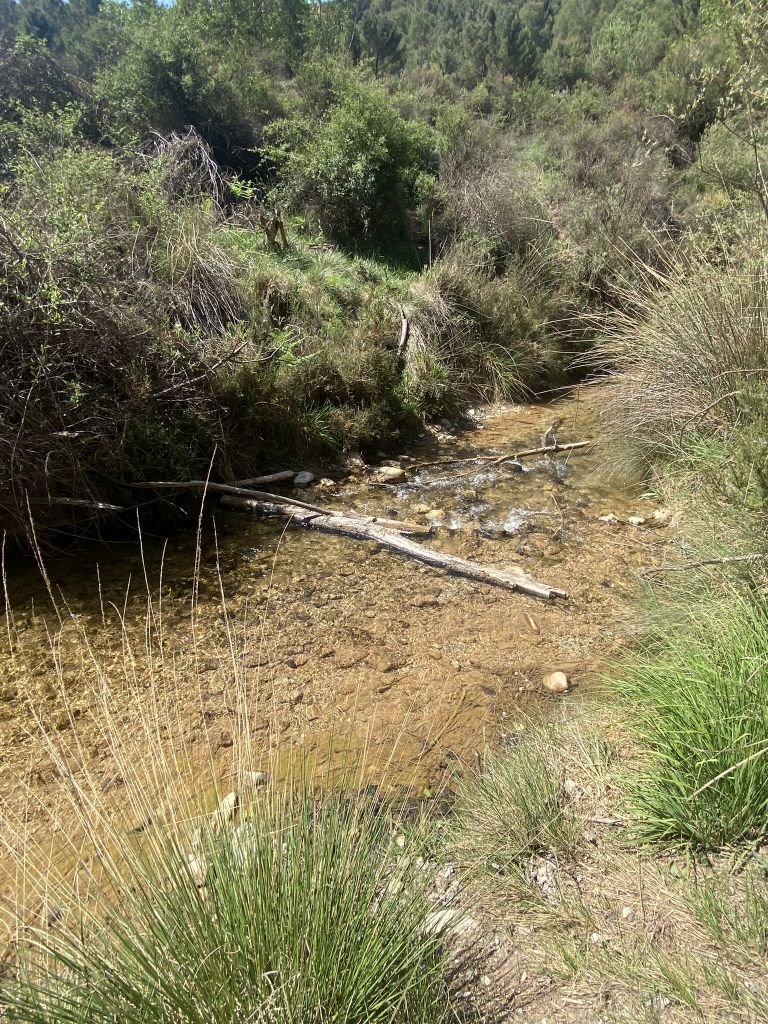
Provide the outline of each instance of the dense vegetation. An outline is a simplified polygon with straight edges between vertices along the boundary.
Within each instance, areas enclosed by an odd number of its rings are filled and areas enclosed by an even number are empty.
[[[4,524],[18,533],[31,514],[41,524],[72,516],[71,500],[131,503],[120,481],[213,474],[224,479],[248,476],[289,455],[377,450],[406,436],[422,418],[453,412],[477,398],[512,396],[564,383],[607,311],[626,307],[632,282],[667,269],[680,248],[698,245],[713,257],[732,247],[736,224],[766,203],[761,168],[760,16],[737,0],[700,10],[689,0],[448,3],[408,0],[307,4],[300,0],[158,4],[43,0],[6,0],[0,9],[0,295],[5,375],[0,389],[1,487]],[[402,312],[412,325],[406,353],[396,351]],[[284,212],[287,238],[269,228],[276,206]]]
[[[621,775],[608,762],[606,742],[547,727],[509,752],[488,756],[484,774],[467,782],[460,797],[457,844],[501,886],[531,898],[531,858],[575,864],[587,841],[571,800],[577,772],[601,823],[604,801],[617,792],[633,840],[709,858],[735,846],[746,859],[766,838],[768,638],[766,557],[768,384],[768,10],[761,0],[323,0],[181,0],[171,5],[90,0],[0,0],[0,352],[0,505],[4,527],[21,534],[29,521],[71,525],[72,501],[131,503],[125,484],[159,477],[239,479],[298,455],[322,457],[398,444],[426,418],[459,412],[469,401],[542,392],[589,371],[607,379],[605,428],[612,458],[638,470],[663,501],[687,514],[686,556],[724,559],[715,572],[649,597],[655,619],[642,656],[632,652],[612,683],[611,724],[631,752]],[[675,990],[676,1003],[709,1019],[766,1020],[749,963],[765,964],[765,860],[736,881],[726,870],[686,893],[688,917],[706,937],[706,959],[668,961],[655,934],[609,951],[598,926],[575,867],[572,903],[549,905],[567,975],[615,978],[642,993],[633,1019],[658,1019],[658,991]],[[375,957],[389,949],[414,1001],[393,1010],[399,992],[382,991],[379,1019],[416,1020],[440,983],[439,951],[413,912],[402,943],[396,929],[402,901],[392,898],[379,930],[342,899],[343,927],[371,929],[364,995],[376,990]],[[79,947],[52,949],[54,981],[14,988],[9,999],[18,1020],[43,1020],[54,1005],[88,1021],[75,979],[93,970]],[[180,902],[207,951],[241,939],[243,924],[225,886],[219,919],[209,920],[184,861],[171,852]],[[125,942],[115,962],[98,950],[96,976],[126,968],[101,995],[100,1014],[120,1014],[155,983],[143,962],[136,983],[132,931],[106,935]],[[298,890],[293,872],[311,862],[322,879],[329,858],[309,827],[283,865],[287,910]],[[346,855],[329,891],[341,896],[352,875],[374,905],[382,885],[364,883],[373,842],[358,856],[347,832]],[[139,893],[132,908],[154,955],[174,925]],[[307,962],[296,945],[306,907],[299,897],[279,954],[288,972]],[[320,933],[310,953],[326,972],[349,952]],[[211,955],[212,1002],[241,965]],[[302,1019],[328,996],[320,983],[305,1003],[290,997],[284,1019]],[[214,850],[225,883],[232,850]],[[355,978],[331,977],[355,1001]],[[407,348],[398,347],[403,316],[410,326]]]

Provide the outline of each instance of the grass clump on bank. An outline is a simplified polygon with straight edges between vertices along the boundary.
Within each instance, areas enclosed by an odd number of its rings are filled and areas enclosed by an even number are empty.
[[[256,1021],[435,1024],[454,1019],[444,973],[443,939],[427,930],[428,905],[416,872],[403,868],[390,878],[388,817],[336,796],[317,803],[310,793],[296,799],[284,794],[245,808],[239,824],[217,831],[208,825],[196,833],[195,864],[205,864],[204,879],[179,840],[161,839],[132,851],[125,840],[119,845],[120,867],[111,879],[114,895],[102,886],[97,911],[70,922],[63,931],[39,932],[22,943],[18,978],[0,989],[0,1004],[10,1020],[21,1022],[120,1020],[198,1024],[213,1021]]]
[[[459,789],[457,842],[472,862],[494,873],[508,874],[521,871],[532,856],[567,857],[573,853],[580,833],[580,823],[567,788],[565,768],[558,762],[552,743],[552,729],[545,727],[533,729],[531,734],[519,737],[512,748],[500,751],[486,750],[483,760],[482,772],[462,780]]]
[[[759,838],[765,833],[768,802],[768,762],[764,750],[768,737],[768,617],[761,597],[734,597],[691,613],[683,623],[628,659],[617,684],[631,706],[632,728],[642,750],[642,766],[629,785],[638,829],[645,838],[672,844],[681,843],[713,849]]]

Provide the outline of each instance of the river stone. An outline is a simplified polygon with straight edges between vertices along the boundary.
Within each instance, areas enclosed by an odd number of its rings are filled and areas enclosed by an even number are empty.
[[[430,510],[430,506],[422,503],[413,506],[412,509],[413,513],[419,515],[423,515],[427,514]]]
[[[191,852],[188,856],[188,866],[196,887],[201,888],[205,886],[207,873],[207,864],[204,858]]]
[[[561,671],[556,671],[545,676],[542,680],[542,688],[548,692],[556,694],[560,694],[568,692],[570,688],[570,684],[567,674]]]
[[[390,484],[404,482],[406,479],[406,472],[399,466],[383,466],[375,470],[372,475],[371,480],[376,483],[385,483]]]
[[[293,486],[302,487],[309,485],[315,480],[314,476],[311,472],[305,471],[301,471],[293,478]]]
[[[232,820],[237,812],[238,802],[238,795],[236,791],[232,791],[222,799],[214,815],[214,830],[218,831]]]

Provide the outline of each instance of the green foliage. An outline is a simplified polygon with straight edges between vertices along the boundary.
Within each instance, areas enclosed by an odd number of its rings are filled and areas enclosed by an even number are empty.
[[[271,124],[270,133],[276,144],[269,152],[281,171],[280,195],[288,206],[308,212],[330,238],[350,242],[361,234],[379,237],[402,229],[405,211],[416,200],[419,175],[423,171],[428,137],[420,127],[403,119],[383,91],[376,85],[368,84],[350,71],[330,72],[321,68],[318,76],[327,94],[309,93],[294,116]]]
[[[762,836],[766,827],[765,810],[768,799],[768,755],[762,753],[768,733],[768,622],[764,600],[758,597],[736,598],[696,610],[680,627],[667,631],[643,651],[635,654],[622,673],[619,688],[634,709],[634,727],[643,749],[643,765],[629,781],[638,832],[648,839],[715,848]]]
[[[333,796],[317,807],[308,796],[275,798],[253,806],[239,824],[218,835],[211,828],[199,830],[195,857],[206,865],[205,885],[201,888],[180,841],[171,839],[144,856],[123,849],[119,867],[108,872],[98,916],[85,914],[81,927],[38,934],[21,952],[22,968],[17,981],[3,982],[0,1003],[8,1020],[32,1024],[66,1019],[74,1024],[111,1019],[151,1024],[172,1020],[178,1024],[241,1020],[362,1024],[438,1024],[455,1018],[444,976],[444,939],[425,928],[430,907],[424,892],[424,876],[414,867],[391,865],[389,819],[352,801]]]

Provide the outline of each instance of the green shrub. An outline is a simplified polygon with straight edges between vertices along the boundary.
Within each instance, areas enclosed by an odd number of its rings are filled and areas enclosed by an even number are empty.
[[[275,144],[270,153],[281,171],[279,193],[288,206],[313,216],[328,237],[350,243],[361,235],[380,238],[403,229],[406,209],[416,204],[419,175],[425,168],[429,137],[422,127],[404,120],[381,88],[343,70],[322,78],[322,88],[330,94],[317,96],[318,86],[293,117],[278,121],[269,129]]]
[[[768,730],[768,613],[763,596],[736,598],[694,611],[682,624],[660,636],[643,651],[635,653],[621,672],[617,693],[623,693],[633,712],[633,727],[640,744],[642,767],[628,779],[635,816],[634,830],[642,837],[667,843],[716,848],[764,836],[768,803],[768,752],[764,752]]]

